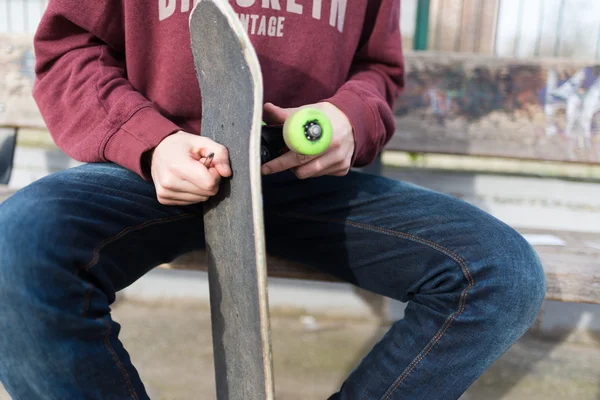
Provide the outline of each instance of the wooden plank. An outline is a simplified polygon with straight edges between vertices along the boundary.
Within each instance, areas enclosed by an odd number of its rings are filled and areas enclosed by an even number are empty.
[[[493,55],[495,50],[496,33],[499,8],[499,0],[478,0],[481,2],[480,7],[480,14],[475,17],[478,18],[480,27],[476,41],[476,45],[474,51],[481,54]]]
[[[36,127],[42,129],[45,125],[31,94],[34,81],[34,54],[31,34],[12,34],[0,33],[0,126]]]
[[[564,59],[514,59],[472,54],[427,52],[413,52],[406,55],[407,77],[406,89],[397,100],[395,107],[397,130],[388,147],[395,150],[517,158],[590,163],[600,163],[600,64],[591,64],[585,61]]]
[[[529,229],[521,229],[520,233],[551,235],[561,239],[565,242],[564,246],[534,246],[543,264],[547,280],[547,300],[553,300],[565,302],[572,302],[600,304],[600,233],[588,233]]]
[[[552,235],[564,241],[564,245],[553,246],[541,245],[533,245],[542,260],[547,281],[547,291],[546,300],[570,302],[600,304],[600,233],[589,233],[522,228],[517,230],[523,235]],[[280,258],[269,256],[267,260],[269,277],[336,282],[340,282],[337,278],[314,269],[308,266],[296,263]],[[183,255],[171,263],[160,265],[160,268],[207,271],[206,255],[205,251],[199,250]],[[0,202],[13,193],[15,189],[9,189],[5,186],[0,185]]]
[[[16,190],[5,185],[0,185],[0,204],[16,191]]]
[[[443,51],[457,51],[460,47],[461,25],[463,5],[463,0],[440,0],[433,9],[436,14],[436,24],[434,41],[435,45],[432,49]]]
[[[480,18],[484,0],[462,0],[462,9],[459,30],[460,28],[459,45],[456,51],[475,52],[477,51],[479,36],[482,24],[482,22]]]
[[[272,277],[295,279],[312,280],[339,282],[338,278],[322,272],[311,267],[273,256],[267,256],[268,271],[268,275]],[[206,263],[207,256],[205,250],[198,250],[184,255],[173,261],[172,263],[161,265],[162,268],[173,269],[209,271]]]
[[[435,51],[480,52],[492,55],[494,49],[496,22],[498,10],[498,0],[431,0],[430,7],[430,20],[428,48]]]
[[[556,301],[600,304],[600,268],[598,268],[600,261],[600,233],[585,233],[561,231],[534,229],[517,229],[521,233],[527,235],[551,235],[563,240],[565,245],[557,246],[533,245],[542,260],[547,280],[547,293],[546,300],[552,300]],[[277,257],[268,257],[268,273],[270,277],[339,282],[337,278],[330,276],[305,265],[294,263]],[[179,258],[172,263],[160,266],[164,268],[181,269],[192,269],[206,271],[205,255],[204,251],[197,251]]]
[[[444,0],[430,0],[429,16],[428,35],[428,41],[427,48],[430,50],[439,50],[440,35],[441,35],[440,29],[441,25],[443,9]],[[405,47],[406,50],[413,47]]]

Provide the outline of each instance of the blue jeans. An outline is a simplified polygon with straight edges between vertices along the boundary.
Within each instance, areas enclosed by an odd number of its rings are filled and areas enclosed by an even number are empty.
[[[456,399],[534,323],[545,294],[545,279],[539,259],[530,245],[515,231],[497,219],[460,200],[406,183],[354,172],[344,177],[325,177],[300,180],[287,172],[263,178],[267,251],[311,265],[368,290],[408,303],[405,313],[354,370],[331,399]],[[36,400],[105,399],[148,399],[143,384],[118,336],[120,325],[111,319],[110,306],[118,292],[155,267],[203,245],[202,204],[177,208],[158,204],[153,186],[133,173],[111,164],[89,164],[45,177],[18,192],[0,206],[0,380],[14,399]]]

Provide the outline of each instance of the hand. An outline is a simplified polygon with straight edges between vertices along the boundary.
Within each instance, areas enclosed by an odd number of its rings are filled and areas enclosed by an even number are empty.
[[[353,131],[350,121],[344,113],[332,104],[327,102],[323,102],[305,106],[320,109],[329,117],[333,130],[332,142],[326,151],[316,156],[303,155],[290,151],[279,157],[266,163],[262,167],[262,173],[266,175],[289,169],[300,179],[325,175],[343,176],[347,174],[351,167],[351,162],[355,147]],[[269,103],[264,105],[265,121],[274,124],[283,124],[288,117],[301,108],[281,108]]]
[[[150,154],[151,175],[155,186],[158,200],[163,205],[187,205],[206,201],[210,197],[215,195],[218,191],[221,178],[231,176],[231,169],[229,163],[229,157],[227,149],[208,138],[180,131],[165,138]],[[214,153],[214,157],[208,167],[203,165],[210,153]]]

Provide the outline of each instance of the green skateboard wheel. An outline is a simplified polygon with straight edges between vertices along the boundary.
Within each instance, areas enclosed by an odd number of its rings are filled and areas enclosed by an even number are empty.
[[[314,108],[305,108],[298,111],[286,119],[283,128],[283,137],[286,144],[290,150],[303,155],[317,155],[325,151],[331,143],[333,133],[331,122],[324,112]]]

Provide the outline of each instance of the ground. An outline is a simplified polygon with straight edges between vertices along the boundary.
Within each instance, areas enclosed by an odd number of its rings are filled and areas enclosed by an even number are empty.
[[[196,302],[177,301],[153,303],[124,300],[115,304],[113,317],[123,325],[121,337],[147,386],[153,400],[215,399],[214,376],[210,330],[210,315],[207,305]],[[341,383],[357,362],[386,330],[376,320],[337,318],[314,315],[308,316],[293,310],[273,310],[272,321],[276,389],[277,400],[299,400],[326,399]],[[546,400],[559,399],[600,400],[600,336],[588,333],[544,338],[530,332],[518,342],[479,379],[463,397],[468,400],[483,399]],[[0,388],[0,400],[9,400],[8,396]]]

